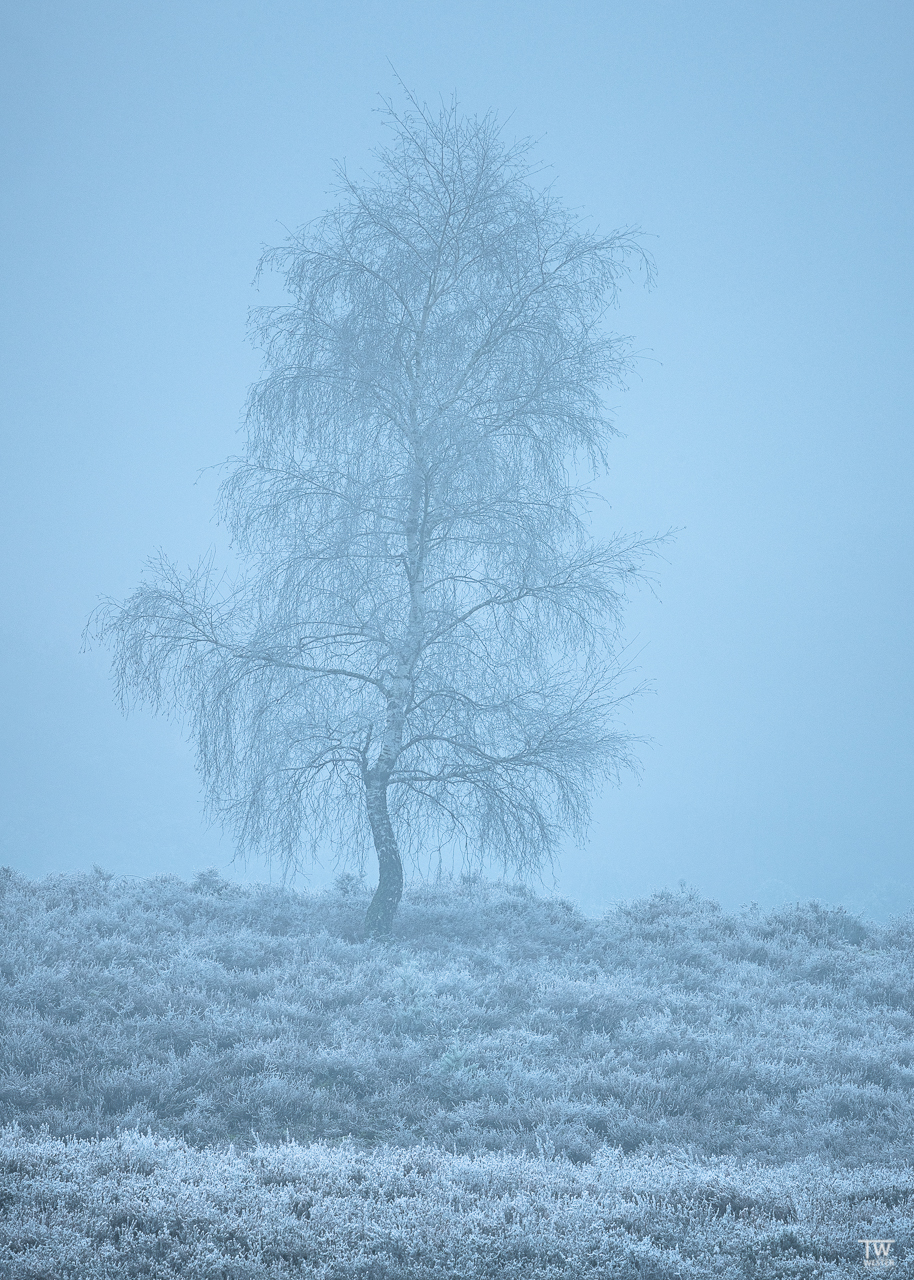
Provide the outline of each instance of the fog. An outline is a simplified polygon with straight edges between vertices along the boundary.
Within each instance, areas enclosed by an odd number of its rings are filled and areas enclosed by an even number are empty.
[[[536,4],[160,4],[146,9],[87,2],[6,7],[2,20],[3,277],[2,662],[2,862],[31,877],[93,866],[140,877],[218,867],[231,877],[268,878],[267,866],[232,867],[232,842],[204,823],[192,752],[175,724],[116,710],[104,651],[81,652],[83,627],[99,595],[126,596],[157,547],[182,564],[226,539],[212,519],[218,462],[237,451],[241,407],[259,360],[244,338],[247,309],[275,296],[252,282],[260,251],[332,204],[332,159],[361,171],[382,139],[377,95],[399,93],[393,70],[423,100],[457,95],[467,112],[497,109],[517,136],[534,136],[560,196],[604,227],[642,226],[659,269],[656,289],[627,286],[614,322],[642,355],[627,392],[612,394],[619,429],[595,531],[679,529],[658,567],[657,592],[641,591],[628,612],[632,675],[651,684],[626,721],[644,739],[642,776],[600,796],[588,846],[566,851],[554,885],[589,910],[682,881],[729,907],[816,898],[881,917],[914,906],[912,794],[911,213],[911,15],[899,4]]]

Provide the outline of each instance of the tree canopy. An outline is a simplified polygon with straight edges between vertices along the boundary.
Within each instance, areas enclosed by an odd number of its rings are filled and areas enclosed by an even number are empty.
[[[253,313],[251,330],[264,355],[264,375],[249,393],[244,454],[230,463],[220,502],[243,570],[227,583],[209,557],[187,574],[159,557],[129,599],[100,606],[97,630],[112,643],[118,694],[181,715],[193,737],[210,810],[232,828],[241,852],[265,852],[297,867],[325,845],[360,867],[373,839],[380,879],[367,919],[369,932],[389,931],[402,889],[402,853],[420,859],[457,853],[472,865],[492,861],[517,871],[540,869],[554,855],[561,833],[584,831],[594,785],[633,763],[631,739],[617,726],[621,608],[652,544],[637,536],[595,542],[588,532],[588,492],[575,477],[603,465],[612,426],[602,397],[626,370],[628,348],[604,323],[631,261],[648,264],[632,232],[598,235],[538,182],[527,144],[508,145],[495,117],[465,118],[453,103],[436,114],[414,103],[385,116],[392,135],[371,176],[356,179],[340,168],[336,207],[265,255],[262,266],[282,273],[291,301]]]

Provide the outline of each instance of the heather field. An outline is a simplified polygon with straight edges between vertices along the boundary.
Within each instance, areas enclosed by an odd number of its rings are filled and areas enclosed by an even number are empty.
[[[661,893],[594,919],[517,887],[461,883],[408,894],[390,943],[360,939],[366,892],[351,878],[326,895],[236,886],[209,874],[194,880],[117,880],[101,873],[31,882],[4,871],[1,883],[0,1275],[12,1277],[361,1277],[779,1277],[865,1275],[863,1239],[893,1239],[894,1276],[908,1275],[914,1195],[914,918],[877,925],[816,904],[732,915],[690,893]]]

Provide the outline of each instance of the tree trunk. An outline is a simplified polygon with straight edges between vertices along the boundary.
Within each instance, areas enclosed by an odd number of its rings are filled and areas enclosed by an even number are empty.
[[[365,922],[365,936],[385,936],[390,934],[393,920],[402,895],[403,887],[403,871],[395,836],[387,808],[387,784],[372,780],[366,782],[366,796],[367,810],[379,863],[379,882],[367,912]]]

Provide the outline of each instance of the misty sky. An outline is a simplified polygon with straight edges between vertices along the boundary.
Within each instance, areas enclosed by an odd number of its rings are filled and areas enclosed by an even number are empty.
[[[99,595],[126,596],[157,547],[184,564],[225,537],[211,520],[217,463],[239,449],[240,408],[259,361],[244,339],[247,308],[276,296],[251,284],[260,251],[331,204],[332,159],[360,171],[382,139],[377,96],[399,94],[391,65],[421,99],[457,96],[468,112],[498,109],[512,135],[535,136],[561,196],[605,228],[640,224],[659,265],[657,289],[627,288],[615,321],[643,355],[628,392],[611,396],[624,437],[613,444],[602,531],[678,529],[654,596],[644,591],[630,610],[630,657],[653,689],[635,705],[627,726],[646,737],[642,776],[599,798],[589,846],[566,855],[557,888],[591,908],[683,881],[731,906],[815,897],[883,916],[914,905],[912,746],[912,125],[914,8],[905,3],[804,0],[743,2],[439,3],[158,0],[157,4],[31,2],[2,5],[2,510],[0,861],[31,875],[101,866],[141,876],[229,866],[231,842],[204,824],[192,754],[177,728],[139,711],[124,720],[113,701],[104,652],[80,653],[82,628]]]

